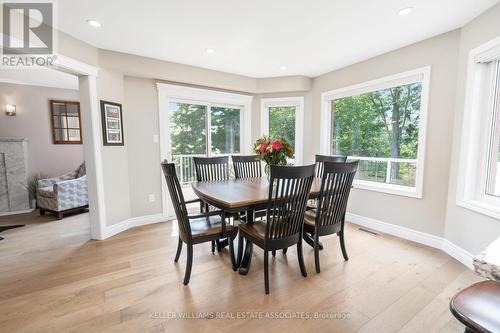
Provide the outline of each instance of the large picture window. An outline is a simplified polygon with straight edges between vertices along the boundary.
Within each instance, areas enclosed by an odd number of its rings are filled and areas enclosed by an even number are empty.
[[[177,176],[182,185],[182,191],[186,200],[192,199],[196,197],[191,187],[190,183],[196,180],[196,175],[193,156],[206,157],[236,155],[250,155],[252,150],[251,135],[251,105],[253,96],[199,88],[167,84],[157,82],[159,110],[159,129],[160,159],[170,161],[175,164]],[[170,202],[166,184],[162,178],[162,203],[163,215],[174,216],[173,208]]]
[[[457,205],[467,208],[486,215],[500,219],[500,37],[493,40],[470,51],[462,132],[462,137],[457,185]]]
[[[423,149],[425,134],[426,98],[424,98],[428,69],[423,69],[402,74],[323,94],[324,109],[328,112],[327,119],[326,153],[331,154],[346,155],[351,159],[359,159],[359,167],[354,186],[397,194],[421,197],[422,189]]]
[[[240,154],[241,149],[240,144],[240,129],[241,107],[233,106],[226,106],[197,103],[182,102],[173,100],[169,102],[170,122],[170,132],[171,154],[172,161],[176,164],[179,179],[182,184],[186,184],[195,180],[195,171],[193,157],[208,156],[222,156],[236,154]]]
[[[283,98],[269,98],[261,100],[261,130],[262,134],[269,135],[275,138],[280,138],[284,139],[294,147],[294,155],[288,162],[291,164],[299,165],[302,163],[303,145],[303,113],[304,97],[285,97]]]

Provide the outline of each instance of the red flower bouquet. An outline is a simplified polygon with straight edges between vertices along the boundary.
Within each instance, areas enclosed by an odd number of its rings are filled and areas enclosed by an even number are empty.
[[[254,152],[265,162],[265,166],[266,174],[269,174],[269,165],[287,165],[287,158],[293,157],[293,147],[287,142],[283,139],[279,138],[273,138],[265,136],[256,141],[254,148]]]

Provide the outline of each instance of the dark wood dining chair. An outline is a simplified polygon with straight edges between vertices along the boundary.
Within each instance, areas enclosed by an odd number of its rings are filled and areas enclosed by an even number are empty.
[[[323,172],[317,208],[306,212],[305,216],[304,233],[311,234],[314,242],[314,252],[316,273],[320,273],[319,249],[319,237],[325,235],[336,234],[339,236],[340,244],[343,256],[346,261],[349,260],[345,246],[344,233],[345,216],[348,199],[352,186],[353,180],[358,168],[358,161],[342,163],[332,162],[324,162]]]
[[[315,155],[316,169],[315,173],[316,177],[317,177],[321,178],[323,173],[324,167],[324,163],[327,162],[346,162],[347,158],[347,156],[339,155],[317,155],[319,154]]]
[[[225,213],[222,211],[215,211],[205,212],[195,215],[188,215],[184,198],[180,184],[176,173],[174,164],[163,161],[161,165],[165,178],[175,212],[178,224],[179,234],[177,250],[174,261],[177,262],[181,253],[183,243],[187,244],[187,258],[185,275],[183,283],[187,285],[190,279],[193,257],[193,245],[207,242],[211,242],[223,238],[227,238],[229,245],[229,249],[233,271],[236,271],[237,267],[233,244],[233,240],[236,236],[238,231],[237,227],[227,224],[225,220]]]
[[[305,278],[307,274],[304,263],[302,249],[302,236],[304,223],[304,219],[309,193],[314,177],[314,165],[296,167],[286,166],[272,166],[270,182],[266,217],[266,221],[257,221],[253,223],[240,224],[239,227],[238,262],[241,263],[243,248],[243,240],[256,245],[264,250],[264,271],[265,293],[269,295],[269,251],[274,251],[296,245],[299,265],[302,274]]]
[[[229,169],[229,156],[221,156],[217,157],[193,157],[193,159],[195,166],[197,181],[210,181],[227,180],[230,178]]]
[[[243,156],[239,155],[233,155],[232,158],[234,169],[236,179],[253,178],[258,178],[262,177],[262,169],[261,162],[260,158],[256,155]]]
[[[194,164],[197,181],[212,181],[227,180],[230,178],[229,167],[229,156],[221,156],[219,157],[193,157]],[[216,252],[215,251],[215,245],[217,245],[218,252],[220,252],[223,246],[219,240],[214,240],[212,243],[212,253]],[[202,203],[200,207],[200,212],[206,212],[210,211],[211,207],[208,203]]]
[[[254,178],[258,178],[262,177],[262,167],[260,158],[256,155],[243,156],[239,155],[233,155],[232,157],[235,174],[236,179]],[[254,218],[261,218],[265,216],[266,212],[265,210],[262,210],[254,212]],[[240,221],[246,222],[246,215],[240,215]]]

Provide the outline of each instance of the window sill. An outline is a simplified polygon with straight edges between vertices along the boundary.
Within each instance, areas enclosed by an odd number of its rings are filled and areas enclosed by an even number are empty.
[[[457,206],[468,209],[481,214],[497,219],[500,219],[500,207],[482,202],[477,200],[468,199],[468,200],[457,201]]]
[[[391,184],[381,183],[359,180],[354,180],[353,184],[353,188],[378,192],[407,197],[422,199],[422,191],[417,190],[417,188]]]

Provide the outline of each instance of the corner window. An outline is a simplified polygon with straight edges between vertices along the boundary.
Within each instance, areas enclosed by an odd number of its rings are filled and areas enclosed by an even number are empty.
[[[269,135],[273,137],[284,139],[294,147],[294,154],[293,158],[289,160],[290,164],[300,165],[302,161],[303,148],[302,144],[303,140],[303,113],[304,97],[287,97],[285,98],[270,98],[261,100],[261,130],[262,134]]]
[[[323,122],[327,124],[323,153],[345,155],[352,159],[359,159],[359,169],[354,183],[355,187],[372,190],[421,198],[422,190],[423,164],[426,109],[426,96],[429,68],[401,74],[323,94],[323,107],[325,112]]]
[[[459,170],[457,184],[457,205],[495,218],[500,219],[500,37],[470,51],[468,67],[468,71],[460,153]]]

